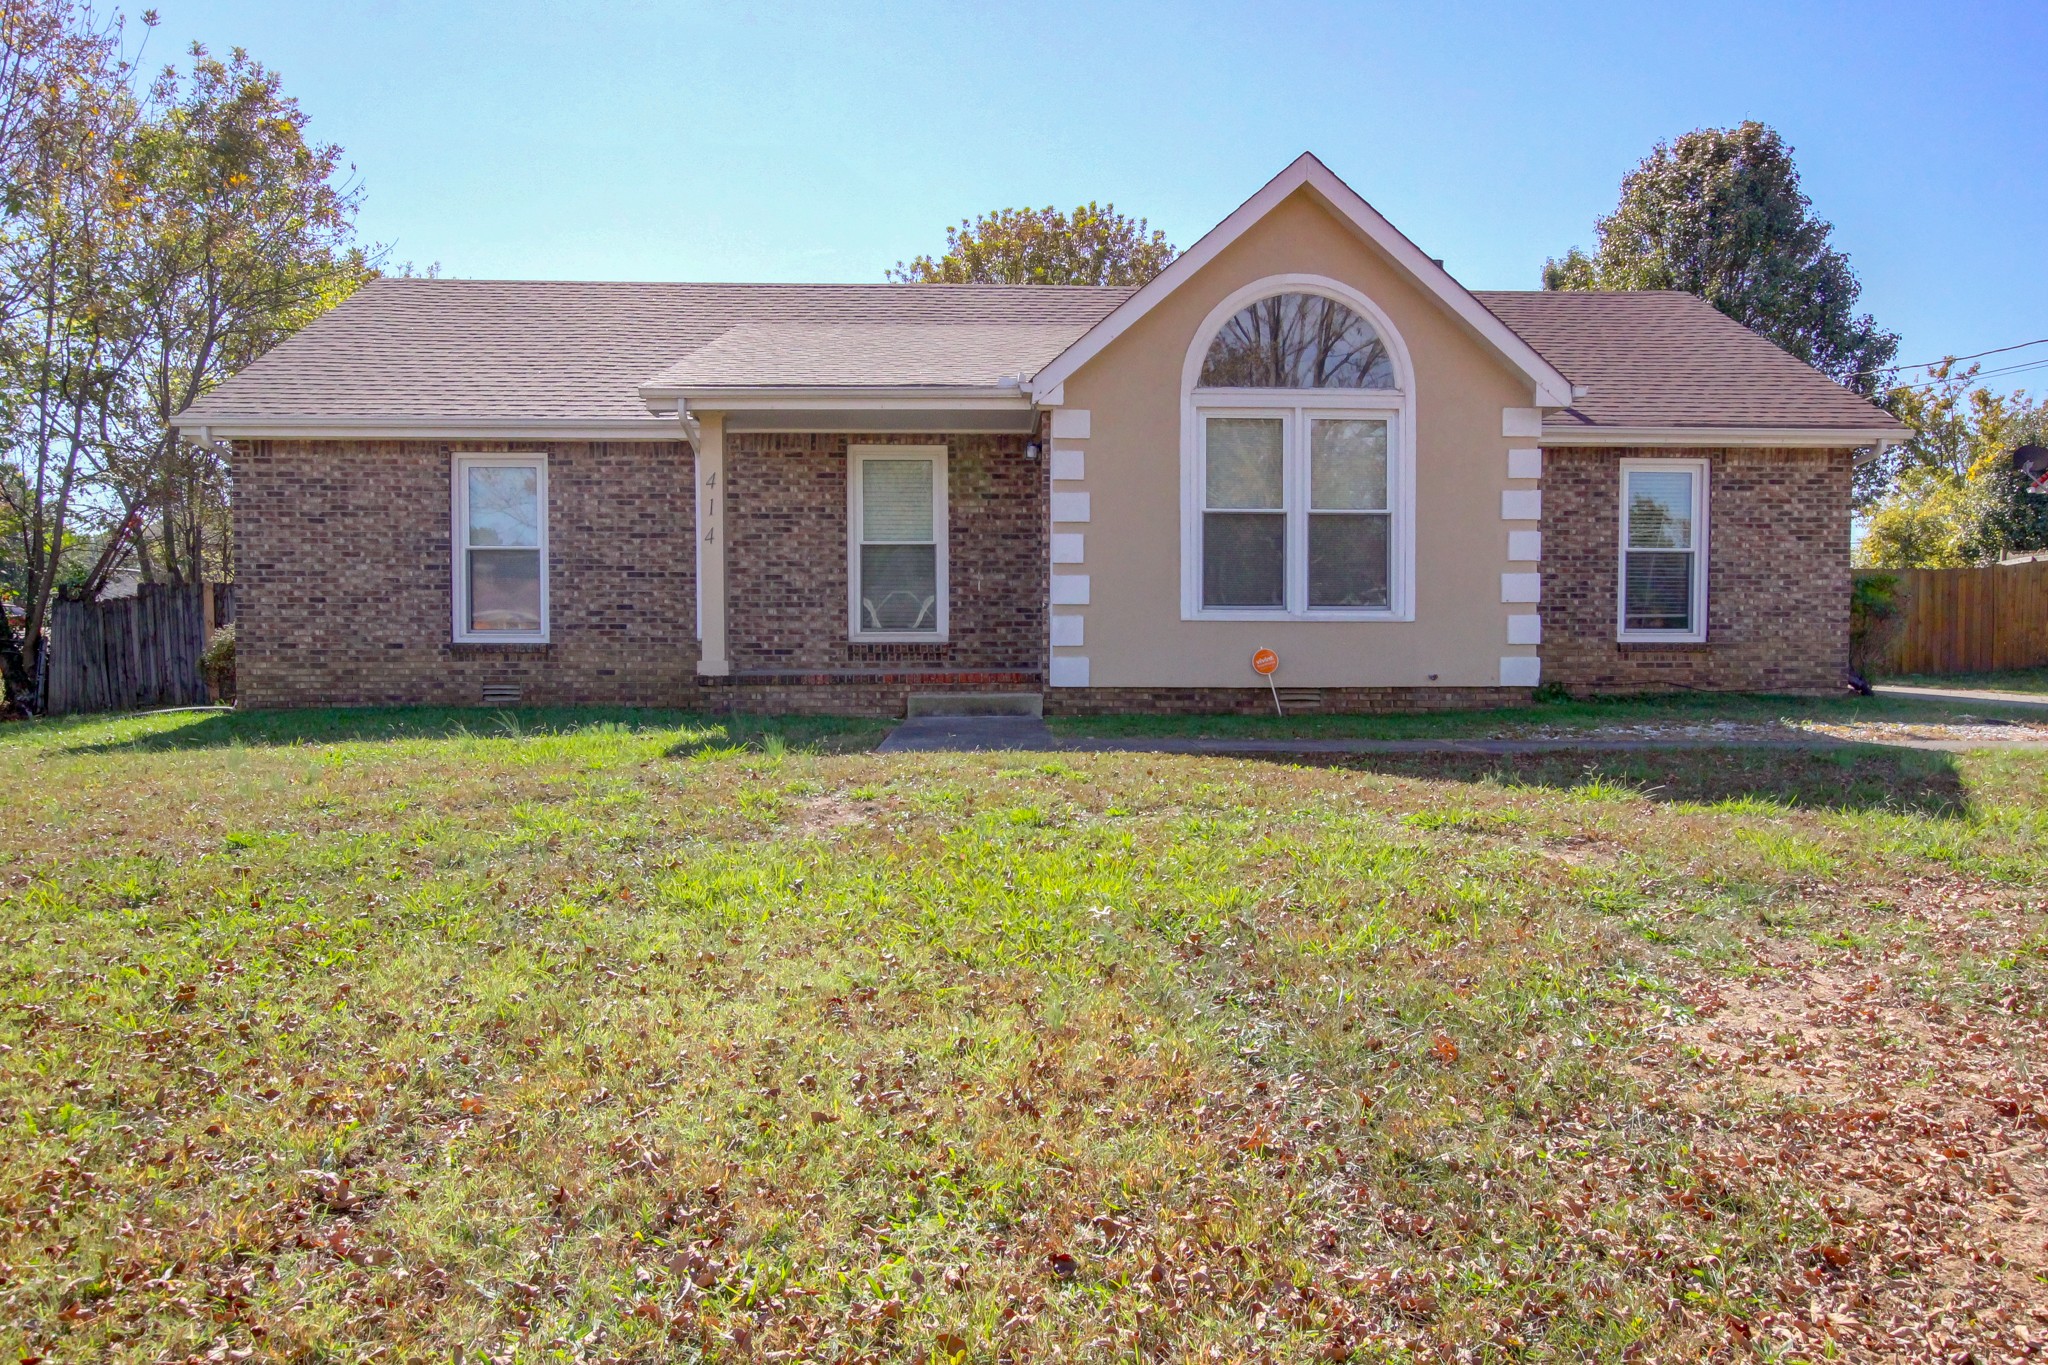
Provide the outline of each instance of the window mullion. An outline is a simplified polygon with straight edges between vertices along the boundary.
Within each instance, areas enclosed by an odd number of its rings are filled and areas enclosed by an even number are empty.
[[[1286,610],[1291,615],[1304,615],[1307,603],[1308,495],[1308,446],[1307,425],[1302,408],[1296,407],[1286,415],[1284,482],[1287,521],[1286,548]]]

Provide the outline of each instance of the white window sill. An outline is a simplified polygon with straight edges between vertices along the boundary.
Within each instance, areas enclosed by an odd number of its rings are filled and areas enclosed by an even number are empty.
[[[1242,622],[1404,622],[1413,620],[1412,614],[1397,612],[1390,609],[1320,609],[1299,613],[1292,613],[1282,610],[1201,608],[1183,612],[1182,620],[1193,621]]]
[[[943,644],[950,643],[946,635],[934,632],[887,632],[883,633],[854,633],[848,637],[850,643],[910,643]]]
[[[1622,631],[1617,634],[1617,642],[1622,644],[1669,645],[1706,643],[1707,638],[1704,632],[1676,632]]]
[[[470,634],[458,633],[452,637],[452,643],[459,645],[486,645],[544,646],[552,642],[547,634],[520,634],[508,633]]]

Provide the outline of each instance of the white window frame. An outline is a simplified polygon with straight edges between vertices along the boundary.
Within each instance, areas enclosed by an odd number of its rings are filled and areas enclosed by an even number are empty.
[[[549,488],[547,452],[455,453],[451,458],[451,558],[453,623],[453,639],[459,643],[516,645],[550,643]],[[540,606],[540,629],[534,632],[476,631],[469,628],[469,559],[468,470],[481,467],[533,468],[536,472]]]
[[[1401,557],[1398,543],[1400,498],[1394,456],[1402,424],[1397,401],[1360,403],[1357,394],[1333,391],[1328,400],[1303,398],[1304,391],[1290,389],[1286,402],[1268,401],[1254,405],[1245,401],[1250,391],[1237,390],[1210,396],[1197,393],[1193,405],[1197,427],[1195,479],[1198,493],[1192,552],[1196,574],[1194,606],[1197,620],[1357,620],[1398,619],[1395,568]],[[1380,420],[1388,423],[1389,604],[1385,607],[1310,607],[1308,600],[1308,555],[1311,508],[1310,424],[1313,420]],[[1283,507],[1278,509],[1285,519],[1283,607],[1213,607],[1202,601],[1207,505],[1207,426],[1213,418],[1262,418],[1283,422]],[[1263,398],[1274,399],[1279,391],[1255,391]],[[1341,508],[1329,514],[1350,515]]]
[[[849,640],[856,642],[893,643],[946,643],[949,639],[949,526],[947,445],[851,444],[848,449],[847,472],[847,559]],[[936,583],[935,631],[876,631],[864,628],[861,610],[861,531],[863,524],[862,467],[868,459],[930,459],[932,463]]]
[[[1413,621],[1415,616],[1415,382],[1406,346],[1390,319],[1368,298],[1341,282],[1318,275],[1286,274],[1266,277],[1237,291],[1215,306],[1196,333],[1184,364],[1182,430],[1182,619],[1193,621]],[[1208,417],[1283,417],[1286,422],[1287,585],[1284,608],[1208,607],[1203,603],[1203,536],[1207,497],[1205,455]],[[1309,481],[1308,420],[1312,417],[1388,420],[1389,606],[1381,608],[1307,606],[1307,544]],[[1215,333],[1243,309],[1259,299],[1282,293],[1316,293],[1345,305],[1372,323],[1388,349],[1398,387],[1381,390],[1323,389],[1206,389],[1196,385]]]
[[[1618,486],[1616,608],[1617,641],[1640,643],[1703,643],[1707,638],[1708,608],[1708,561],[1709,461],[1701,459],[1633,458],[1619,461]],[[1693,628],[1685,630],[1630,629],[1627,625],[1626,579],[1629,531],[1629,476],[1634,471],[1657,472],[1689,471],[1693,474],[1691,595]]]

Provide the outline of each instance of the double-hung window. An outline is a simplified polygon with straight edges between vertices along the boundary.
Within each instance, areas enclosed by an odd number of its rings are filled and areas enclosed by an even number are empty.
[[[944,641],[948,627],[947,576],[946,451],[944,446],[854,445],[849,452],[849,534],[850,634],[856,640]]]
[[[1389,451],[1395,415],[1314,408],[1251,412],[1205,409],[1201,410],[1201,606],[1204,611],[1310,614],[1387,611],[1392,595],[1392,511]]]
[[[1408,540],[1404,509],[1411,507],[1404,427],[1412,407],[1399,382],[1394,351],[1376,324],[1338,296],[1334,285],[1251,296],[1206,339],[1188,402],[1184,520],[1184,614],[1192,619],[1405,619]]]
[[[1706,638],[1706,498],[1708,471],[1705,461],[1652,459],[1621,462],[1619,638],[1625,641],[1699,642]]]
[[[543,643],[548,639],[547,506],[546,456],[538,454],[456,455],[453,466],[454,634],[458,642]]]

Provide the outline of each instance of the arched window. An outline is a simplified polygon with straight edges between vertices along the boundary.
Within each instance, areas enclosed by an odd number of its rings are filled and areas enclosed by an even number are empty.
[[[1318,389],[1390,389],[1397,386],[1389,349],[1371,323],[1340,301],[1318,294],[1287,292],[1259,299],[1237,313],[1218,330],[1208,349],[1197,384],[1205,388]]]
[[[1188,619],[1412,619],[1412,386],[1404,344],[1372,302],[1337,280],[1276,275],[1221,302],[1192,341],[1184,374],[1187,432],[1184,444],[1183,616]]]

